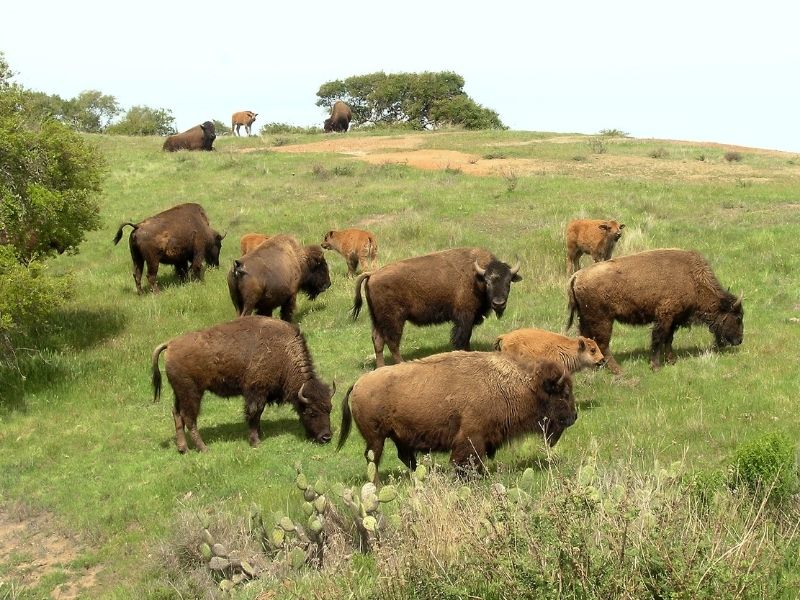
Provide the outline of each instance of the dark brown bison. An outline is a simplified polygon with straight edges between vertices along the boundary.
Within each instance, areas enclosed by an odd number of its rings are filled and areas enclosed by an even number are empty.
[[[227,277],[229,292],[238,315],[243,316],[256,311],[263,315],[271,315],[275,308],[280,307],[281,319],[290,322],[295,308],[297,292],[302,291],[312,300],[330,286],[329,270],[321,247],[317,245],[303,246],[293,237],[286,235],[276,235],[235,261]]]
[[[715,337],[716,346],[739,345],[743,339],[743,311],[742,300],[722,288],[705,259],[698,252],[676,249],[657,249],[596,263],[577,272],[570,278],[568,291],[570,312],[567,328],[571,327],[574,315],[578,313],[580,334],[595,340],[608,362],[609,369],[616,374],[622,371],[609,350],[609,345],[614,321],[636,325],[653,323],[650,363],[653,369],[659,369],[663,355],[668,363],[674,362],[672,343],[676,328],[699,322],[707,325]]]
[[[249,233],[244,235],[240,239],[240,247],[241,255],[244,255],[251,251],[270,238],[270,236],[257,233]]]
[[[244,125],[248,138],[251,134],[251,128],[253,123],[256,119],[258,113],[255,113],[251,111],[242,111],[236,112],[232,115],[231,125],[234,135],[240,135],[240,127]]]
[[[481,324],[492,309],[500,318],[505,310],[512,282],[520,281],[519,263],[512,267],[500,261],[488,251],[480,248],[458,248],[433,253],[392,263],[372,272],[364,273],[357,278],[354,304],[352,308],[353,319],[357,318],[362,306],[361,287],[363,281],[372,323],[372,335],[377,367],[384,366],[383,349],[387,344],[395,362],[402,362],[399,348],[405,322],[409,321],[416,325],[438,324],[450,321],[454,323],[450,340],[455,350],[469,350],[473,326]]]
[[[178,452],[184,453],[187,449],[185,430],[187,426],[195,447],[199,452],[208,450],[198,431],[197,420],[203,395],[208,390],[221,397],[244,396],[246,418],[249,428],[250,446],[258,446],[261,436],[260,419],[266,404],[290,403],[297,412],[308,436],[317,442],[326,443],[331,439],[330,416],[334,391],[315,375],[312,359],[303,336],[295,325],[266,317],[250,316],[179,336],[156,347],[152,355],[152,380],[155,402],[160,398],[162,384],[158,361],[161,353],[166,350],[165,365],[167,376],[175,395],[173,412]]]
[[[598,367],[605,364],[605,359],[597,344],[594,340],[581,336],[571,338],[557,333],[535,328],[522,328],[497,337],[494,346],[497,351],[513,356],[526,356],[532,359],[537,358],[544,358],[558,362],[567,369],[571,374],[585,368]]]
[[[347,393],[344,402],[338,449],[346,442],[353,419],[366,442],[365,456],[371,449],[376,465],[380,462],[386,437],[394,441],[400,460],[410,469],[416,469],[415,451],[451,451],[451,460],[460,470],[473,464],[480,467],[485,456],[493,457],[497,448],[507,441],[530,432],[543,432],[549,445],[554,446],[565,429],[574,423],[577,417],[571,377],[560,364],[546,360],[513,359],[497,353],[456,351],[431,356],[423,359],[377,369],[360,377]]]
[[[209,266],[218,267],[222,241],[225,237],[210,227],[207,215],[202,207],[195,203],[185,203],[166,210],[138,223],[125,222],[121,224],[113,241],[116,246],[121,238],[123,229],[126,225],[134,228],[129,237],[129,243],[134,269],[133,275],[138,293],[142,293],[141,281],[144,263],[147,263],[147,279],[152,291],[158,292],[157,275],[159,264],[169,264],[174,266],[176,273],[181,280],[185,280],[190,269],[193,276],[199,280],[202,276],[202,265],[204,260]]]
[[[580,268],[580,259],[583,254],[589,254],[597,262],[610,259],[616,243],[621,237],[626,224],[621,224],[614,220],[596,220],[583,219],[571,221],[568,225],[566,231],[567,261],[567,272],[569,276]]]
[[[202,150],[209,151],[214,150],[212,146],[216,136],[214,123],[209,120],[182,133],[167,137],[161,149],[172,152],[180,150]]]
[[[347,132],[352,118],[352,113],[350,108],[344,101],[336,101],[332,107],[330,117],[324,121],[324,132]]]
[[[366,269],[368,259],[370,269],[374,268],[377,254],[377,242],[373,234],[367,231],[358,229],[346,229],[337,231],[333,230],[327,232],[321,245],[323,249],[336,251],[345,258],[348,268],[348,276],[354,276],[360,263],[362,270]]]

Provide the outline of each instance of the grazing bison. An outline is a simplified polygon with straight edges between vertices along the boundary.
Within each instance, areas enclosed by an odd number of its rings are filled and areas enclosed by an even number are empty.
[[[486,250],[479,248],[458,248],[433,253],[392,263],[372,272],[364,273],[357,278],[354,304],[352,308],[353,319],[357,318],[362,306],[361,287],[363,281],[372,323],[372,335],[377,367],[384,366],[383,349],[386,343],[395,362],[402,362],[399,347],[405,322],[409,321],[416,325],[424,325],[453,322],[451,341],[455,350],[469,350],[473,326],[481,324],[492,309],[500,318],[505,309],[512,283],[522,279],[518,273],[519,263],[512,267],[500,261]]]
[[[660,249],[647,251],[594,264],[575,273],[569,281],[569,318],[567,329],[572,325],[574,314],[578,313],[580,334],[595,340],[608,361],[609,369],[616,374],[622,371],[608,349],[614,321],[636,325],[653,323],[650,363],[654,370],[660,368],[662,354],[670,364],[675,360],[672,347],[673,336],[677,328],[699,322],[707,324],[715,337],[715,346],[740,345],[743,339],[743,309],[741,300],[721,287],[705,259],[698,252],[676,249]]]
[[[605,364],[605,359],[597,344],[594,340],[581,336],[571,338],[557,333],[535,328],[522,328],[497,337],[494,346],[496,350],[511,356],[526,356],[530,358],[545,358],[559,363],[572,374],[585,368],[598,367]]]
[[[374,269],[377,252],[377,242],[373,234],[367,231],[356,229],[347,229],[338,231],[330,230],[324,237],[321,247],[327,250],[334,250],[344,257],[348,267],[348,276],[355,276],[359,263],[364,271],[369,258],[369,268]]]
[[[595,262],[607,260],[611,258],[615,245],[622,235],[625,224],[621,224],[614,220],[593,220],[583,219],[571,221],[568,225],[566,231],[567,261],[567,272],[569,276],[580,268],[580,259],[583,254],[589,254]]]
[[[129,243],[134,269],[133,275],[138,293],[142,293],[141,281],[144,263],[147,263],[147,279],[152,291],[159,292],[156,277],[160,263],[174,265],[176,273],[181,280],[185,280],[190,268],[194,277],[199,280],[202,276],[202,264],[204,260],[209,266],[218,267],[222,241],[225,237],[210,227],[207,215],[202,207],[195,203],[186,203],[178,205],[137,223],[126,222],[121,224],[113,241],[115,245],[120,241],[123,229],[126,225],[134,228],[129,237]]]
[[[347,132],[352,118],[352,113],[350,108],[344,101],[336,101],[332,107],[330,117],[324,121],[324,132]]]
[[[240,245],[241,255],[245,255],[257,247],[262,243],[268,240],[271,236],[255,233],[250,233],[243,235],[240,239]]]
[[[297,293],[302,290],[312,300],[330,286],[329,270],[320,246],[315,245],[303,246],[293,237],[286,235],[278,235],[272,237],[249,253],[236,260],[227,277],[229,292],[238,315],[245,316],[256,310],[263,315],[271,315],[275,308],[280,307],[281,320],[291,321],[295,307]]]
[[[241,126],[244,126],[248,137],[251,135],[251,128],[253,123],[256,119],[258,113],[255,113],[251,111],[242,111],[236,112],[232,115],[231,127],[233,131],[234,135],[240,135],[239,131]]]
[[[185,431],[187,427],[197,451],[208,451],[198,431],[197,420],[203,395],[208,390],[222,397],[244,396],[246,417],[249,427],[250,446],[258,446],[261,435],[260,419],[266,404],[290,403],[297,412],[308,436],[317,442],[326,443],[331,439],[330,416],[335,385],[333,391],[315,375],[313,363],[304,338],[296,326],[266,317],[250,316],[179,336],[156,347],[152,355],[152,380],[155,402],[161,397],[161,375],[158,362],[160,354],[166,350],[165,365],[167,376],[175,395],[173,412],[178,452],[184,453],[187,449]]]
[[[376,465],[380,462],[386,437],[394,440],[400,460],[410,469],[416,469],[415,451],[451,451],[451,460],[461,471],[472,463],[479,468],[485,456],[493,457],[497,448],[507,441],[529,432],[543,432],[548,445],[554,446],[565,429],[575,422],[577,415],[570,374],[560,365],[548,360],[513,359],[496,353],[455,351],[431,356],[423,359],[377,369],[360,377],[347,393],[344,402],[338,449],[346,442],[353,419],[366,442],[365,456],[371,449]]]
[[[165,151],[174,152],[180,150],[202,150],[209,151],[214,150],[212,146],[216,136],[214,123],[209,120],[180,134],[169,136],[165,141],[162,148]]]

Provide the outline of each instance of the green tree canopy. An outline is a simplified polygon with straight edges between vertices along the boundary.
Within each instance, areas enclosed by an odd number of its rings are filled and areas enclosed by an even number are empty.
[[[125,135],[153,135],[162,136],[175,134],[174,118],[168,109],[155,109],[145,106],[132,106],[119,122],[109,125],[105,131],[110,134]]]
[[[330,108],[338,99],[346,102],[351,107],[354,125],[372,124],[406,123],[417,129],[429,129],[449,125],[459,125],[469,129],[504,128],[497,113],[476,103],[463,90],[464,78],[453,72],[434,72],[387,74],[383,71],[325,83],[319,88],[317,105]]]

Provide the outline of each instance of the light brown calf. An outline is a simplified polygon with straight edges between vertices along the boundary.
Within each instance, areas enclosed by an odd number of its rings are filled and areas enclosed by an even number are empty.
[[[270,236],[256,233],[250,233],[243,235],[240,239],[240,248],[242,256],[248,253],[270,238]]]
[[[376,265],[376,258],[378,246],[375,237],[371,232],[357,229],[346,229],[337,231],[333,230],[327,232],[321,245],[324,249],[336,251],[345,258],[348,268],[348,276],[354,276],[360,263],[362,271],[367,269],[367,259],[369,259],[369,269],[374,269]]]
[[[251,134],[251,128],[253,123],[256,119],[258,113],[255,113],[251,111],[239,111],[232,114],[231,128],[235,136],[241,135],[239,131],[241,126],[244,125],[248,138]]]
[[[555,361],[563,365],[571,374],[585,368],[601,366],[605,364],[605,359],[596,342],[589,338],[583,337],[572,338],[552,332],[535,328],[523,328],[497,337],[494,345],[495,349],[506,355],[533,358],[543,358]]]
[[[598,262],[610,259],[616,243],[621,237],[625,225],[619,223],[615,220],[599,220],[581,219],[572,221],[567,225],[566,232],[567,260],[567,274],[570,275],[580,268],[580,259],[583,254],[590,254],[594,261]]]

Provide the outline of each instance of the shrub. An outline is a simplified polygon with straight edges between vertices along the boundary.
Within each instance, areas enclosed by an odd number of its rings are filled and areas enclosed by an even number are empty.
[[[649,152],[648,156],[655,159],[660,159],[667,158],[669,155],[668,151],[663,147],[659,147]]]
[[[629,133],[622,131],[618,129],[602,129],[598,134],[607,137],[628,137]]]
[[[259,131],[260,135],[289,134],[316,134],[323,133],[322,127],[304,127],[292,125],[284,123],[268,123],[263,125]]]
[[[776,501],[783,501],[796,490],[798,482],[798,474],[794,444],[787,436],[776,433],[769,433],[742,445],[737,449],[731,471],[731,485],[735,488],[743,487],[760,496],[767,496]]]
[[[508,155],[504,151],[500,150],[496,150],[490,152],[483,155],[483,159],[487,160],[506,159]]]
[[[602,154],[606,152],[607,148],[606,144],[601,137],[591,137],[587,143],[590,150],[593,154]]]
[[[742,155],[738,152],[735,151],[725,152],[724,159],[728,162],[740,162],[742,159]]]
[[[155,109],[145,106],[133,106],[120,121],[109,126],[106,131],[110,134],[120,135],[143,136],[147,135],[158,136],[172,135],[176,133],[174,125],[174,118],[169,110],[163,109]]]

